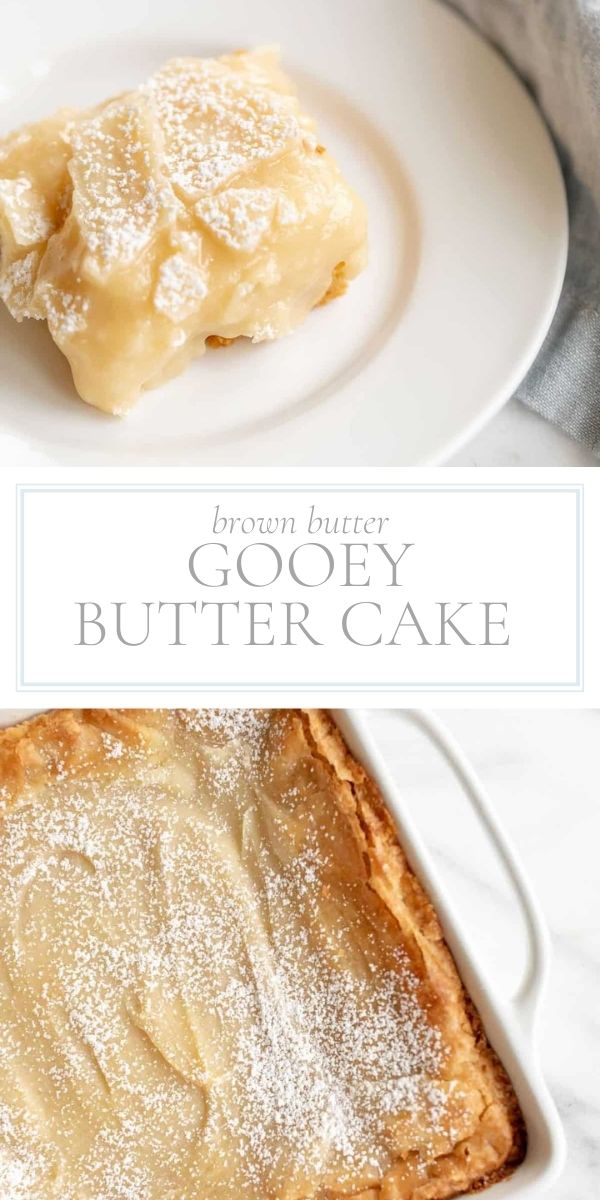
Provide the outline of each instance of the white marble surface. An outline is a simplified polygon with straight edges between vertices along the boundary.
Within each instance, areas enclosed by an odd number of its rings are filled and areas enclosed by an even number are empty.
[[[511,400],[464,448],[450,459],[446,465],[452,466],[505,467],[537,467],[600,466],[600,458],[515,400]]]
[[[543,1007],[539,1030],[543,1068],[565,1127],[569,1150],[565,1174],[544,1195],[550,1200],[595,1200],[600,1172],[600,874],[597,861],[600,842],[600,800],[598,792],[600,711],[470,711],[440,713],[471,759],[494,800],[496,808],[517,847],[546,914],[555,950],[550,986]],[[425,751],[421,733],[396,714],[384,711],[368,715],[373,731],[392,769],[398,773],[410,810],[422,832],[466,924],[488,977],[511,995],[525,960],[525,937],[515,899],[466,804],[435,752]]]

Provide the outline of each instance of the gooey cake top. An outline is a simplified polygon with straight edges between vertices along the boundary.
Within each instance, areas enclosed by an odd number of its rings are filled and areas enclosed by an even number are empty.
[[[366,222],[363,206],[344,180],[333,159],[315,139],[313,123],[302,112],[292,85],[280,68],[276,52],[269,49],[211,59],[182,58],[169,62],[143,86],[89,111],[63,111],[0,142],[0,294],[16,319],[44,318],[56,343],[68,358],[79,394],[89,403],[113,412],[125,412],[144,389],[181,370],[209,337],[271,339],[292,331],[327,293],[358,273],[366,259]]]
[[[332,723],[318,712],[57,712],[0,735],[0,1195],[11,1200],[285,1200],[350,1194],[386,1200],[443,1198],[498,1177],[517,1161],[521,1150],[519,1117],[510,1086],[468,1006],[434,914],[407,864],[373,786],[347,753]]]

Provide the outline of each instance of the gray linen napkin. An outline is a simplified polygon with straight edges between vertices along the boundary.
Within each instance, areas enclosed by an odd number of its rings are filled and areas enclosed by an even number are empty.
[[[540,355],[516,394],[519,399],[600,455],[600,0],[448,0],[451,6],[473,21],[510,61],[529,86],[543,112],[556,141],[566,179],[571,223],[571,239],[565,286],[555,318]]]

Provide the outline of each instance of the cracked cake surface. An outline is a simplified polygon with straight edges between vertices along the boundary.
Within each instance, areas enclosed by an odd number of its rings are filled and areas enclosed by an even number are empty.
[[[509,1173],[525,1154],[523,1125],[515,1095],[459,979],[431,904],[408,865],[378,790],[347,749],[330,716],[314,710],[65,710],[50,713],[0,733],[0,1194],[13,1200],[274,1200],[442,1200],[487,1186]]]
[[[79,395],[90,404],[113,413],[125,413],[144,390],[179,372],[214,339],[273,340],[293,331],[328,294],[335,295],[364,268],[366,257],[366,210],[316,136],[314,122],[302,110],[293,85],[281,68],[277,51],[269,47],[215,58],[171,59],[143,85],[88,110],[67,109],[0,139],[0,296],[17,322],[29,318],[46,320],[51,336],[68,359]]]

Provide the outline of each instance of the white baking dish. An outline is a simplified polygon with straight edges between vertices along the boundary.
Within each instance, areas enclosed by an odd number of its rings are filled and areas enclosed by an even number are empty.
[[[479,1011],[490,1040],[509,1073],[521,1105],[528,1131],[528,1148],[525,1161],[509,1179],[491,1188],[494,1200],[517,1197],[521,1200],[541,1195],[562,1170],[565,1157],[565,1141],[561,1123],[540,1069],[537,1041],[537,1019],[549,969],[550,945],[545,922],[516,854],[499,823],[491,805],[469,763],[440,721],[430,713],[398,711],[399,717],[413,719],[447,761],[482,822],[508,872],[521,905],[529,936],[529,965],[517,994],[508,1000],[497,995],[479,969],[468,946],[469,941],[422,840],[406,810],[398,783],[391,775],[369,729],[368,714],[347,710],[332,710],[333,716],[354,755],[377,783],[397,827],[399,837],[413,867],[429,893],[443,925],[445,936],[466,986]],[[38,710],[0,710],[0,725],[9,726],[33,716]]]
[[[410,714],[448,762],[484,826],[506,868],[523,910],[529,937],[529,965],[517,994],[508,1000],[497,995],[479,969],[468,946],[468,940],[429,855],[403,803],[398,782],[391,776],[369,729],[367,714],[335,709],[332,714],[352,752],[377,783],[397,827],[399,837],[411,863],[432,899],[441,921],[446,938],[464,982],[481,1015],[489,1039],[509,1073],[521,1105],[528,1131],[528,1148],[525,1161],[512,1177],[489,1190],[495,1200],[519,1196],[519,1200],[541,1195],[559,1175],[565,1160],[565,1140],[560,1120],[541,1073],[537,1042],[537,1019],[548,973],[551,948],[545,922],[514,850],[498,822],[486,794],[467,760],[441,723],[429,713]]]

